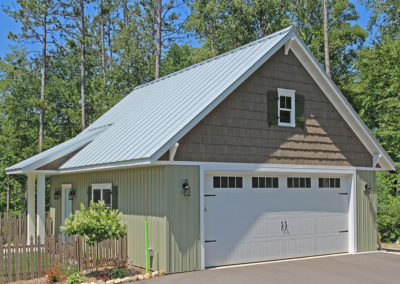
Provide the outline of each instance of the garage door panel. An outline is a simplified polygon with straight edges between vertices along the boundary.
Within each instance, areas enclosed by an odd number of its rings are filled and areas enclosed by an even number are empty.
[[[209,185],[205,190],[206,194],[213,196],[205,198],[205,236],[207,241],[205,255],[206,266],[212,266],[306,256],[331,253],[344,252],[348,250],[348,201],[348,196],[338,194],[347,190],[343,188],[322,189],[316,188],[299,189],[287,188],[283,186],[284,182],[280,181],[280,188],[268,189],[251,189],[251,179],[243,178],[243,188],[237,189],[214,189]],[[205,184],[211,185],[212,176],[208,176],[208,180]]]

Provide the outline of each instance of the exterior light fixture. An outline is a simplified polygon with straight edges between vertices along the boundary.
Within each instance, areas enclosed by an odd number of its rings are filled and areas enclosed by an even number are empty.
[[[183,195],[186,196],[190,196],[190,185],[189,187],[188,179],[185,179],[185,180],[182,186],[183,190]]]
[[[61,192],[60,188],[56,188],[54,192],[54,200],[59,200],[61,193]]]
[[[370,194],[372,190],[372,186],[369,184],[365,184],[365,192],[368,194]]]
[[[73,199],[75,195],[75,190],[73,189],[71,189],[68,196],[69,200],[73,200]]]

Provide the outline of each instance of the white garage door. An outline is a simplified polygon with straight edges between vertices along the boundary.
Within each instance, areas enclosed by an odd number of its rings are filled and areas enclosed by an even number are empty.
[[[234,175],[215,174],[206,176],[205,185],[205,261],[206,267],[278,259],[335,253],[348,252],[348,190],[347,181],[344,177],[336,176],[324,176],[318,177],[305,175],[299,176],[266,176],[258,174]]]

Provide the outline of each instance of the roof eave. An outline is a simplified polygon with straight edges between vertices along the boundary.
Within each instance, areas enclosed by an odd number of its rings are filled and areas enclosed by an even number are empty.
[[[132,167],[150,165],[152,164],[152,160],[149,158],[142,158],[144,159],[140,159],[124,161],[109,163],[97,164],[93,165],[81,166],[79,167],[63,168],[62,165],[58,171],[59,174],[73,173],[76,172],[83,172],[94,171],[109,170],[120,169]]]

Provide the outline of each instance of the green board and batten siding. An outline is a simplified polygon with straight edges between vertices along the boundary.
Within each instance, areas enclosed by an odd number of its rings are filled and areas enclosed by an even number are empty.
[[[358,252],[373,251],[377,249],[377,234],[376,219],[377,213],[376,186],[376,173],[373,171],[357,171],[357,200],[356,204],[357,216],[357,248]],[[365,185],[367,184],[371,185],[372,189],[371,193],[367,194],[365,191]]]
[[[159,166],[157,167],[146,167],[112,171],[90,172],[55,176],[51,176],[51,188],[61,187],[61,184],[71,184],[76,191],[76,195],[73,201],[73,212],[80,209],[80,203],[87,204],[87,189],[91,184],[100,183],[111,183],[118,187],[118,206],[123,215],[123,220],[128,226],[128,254],[135,264],[145,266],[144,229],[145,212],[144,199],[144,189],[146,184],[148,189],[149,246],[154,249],[150,264],[152,269],[164,269],[168,272],[177,272],[200,269],[200,251],[199,180],[199,168],[195,166]],[[61,222],[61,206],[61,200],[53,200],[53,193],[51,199],[51,206],[56,208],[55,226],[57,232]],[[190,197],[184,197],[182,193],[182,182],[188,178],[192,193]]]

